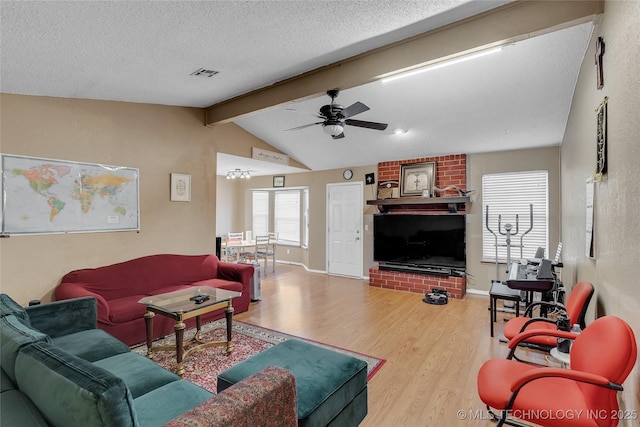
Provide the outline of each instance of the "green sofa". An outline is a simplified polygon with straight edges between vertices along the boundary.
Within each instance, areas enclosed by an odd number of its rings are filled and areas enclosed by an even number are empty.
[[[173,426],[220,425],[248,426],[252,425],[295,426],[297,407],[294,376],[282,368],[270,367],[223,393],[216,395],[162,368],[151,360],[133,352],[123,343],[96,327],[96,299],[89,297],[62,301],[23,308],[5,294],[0,294],[0,344],[1,368],[0,426],[160,426],[169,423]]]

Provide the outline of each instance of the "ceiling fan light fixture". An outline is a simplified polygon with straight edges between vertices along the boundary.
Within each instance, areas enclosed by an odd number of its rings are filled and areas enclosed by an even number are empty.
[[[341,134],[342,132],[343,134],[344,127],[340,124],[324,124],[323,126],[323,130],[328,134],[332,136],[336,136]]]

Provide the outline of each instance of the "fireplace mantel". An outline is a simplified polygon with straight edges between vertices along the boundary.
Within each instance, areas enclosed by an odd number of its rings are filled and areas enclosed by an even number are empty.
[[[408,197],[391,199],[371,200],[366,201],[368,205],[376,205],[381,212],[387,212],[390,208],[404,206],[427,205],[447,205],[450,213],[456,213],[458,210],[458,205],[465,203],[470,202],[470,196],[458,196],[456,197],[435,197],[431,198],[423,197]]]

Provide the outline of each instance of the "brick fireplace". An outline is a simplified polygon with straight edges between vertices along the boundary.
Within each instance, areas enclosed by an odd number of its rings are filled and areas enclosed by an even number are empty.
[[[432,292],[434,288],[439,289],[445,289],[451,298],[460,299],[466,294],[466,277],[444,276],[439,276],[383,270],[379,270],[377,266],[369,269],[369,286],[424,294]]]
[[[377,267],[371,267],[369,271],[369,282],[370,286],[411,292],[423,294],[431,292],[434,288],[445,289],[451,298],[462,299],[466,293],[466,277],[444,276],[393,271],[381,270]],[[391,181],[400,181],[400,165],[428,162],[436,162],[436,179],[435,186],[442,189],[454,185],[466,190],[466,154],[461,154],[422,158],[400,161],[382,162],[378,164],[378,182]],[[441,203],[422,205],[410,204],[404,205],[400,204],[386,207],[388,212],[417,213],[449,213],[446,197],[451,196],[457,196],[458,192],[454,190],[449,190],[437,195],[443,199]],[[457,210],[461,213],[465,213],[466,207],[463,205]]]

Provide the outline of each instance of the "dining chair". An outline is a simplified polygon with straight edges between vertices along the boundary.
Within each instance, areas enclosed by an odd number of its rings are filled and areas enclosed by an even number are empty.
[[[233,243],[241,243],[244,238],[244,232],[230,232],[227,234],[226,247],[226,260],[231,261],[232,259],[237,261],[241,252],[241,248],[237,247],[233,247]]]
[[[256,259],[264,259],[264,265],[265,275],[267,272],[267,261],[270,256],[271,258],[271,271],[275,273],[276,269],[276,247],[278,243],[278,233],[274,233],[270,232],[267,236],[256,236]],[[258,243],[258,238],[261,238],[260,243]]]
[[[227,241],[242,241],[244,238],[244,233],[242,232],[229,232],[227,236]]]
[[[278,235],[280,234],[273,232],[269,232],[269,243],[267,251],[267,256],[271,256],[272,258],[272,269],[274,273],[275,271],[276,257],[276,251],[278,240]]]
[[[264,259],[264,266],[263,270],[266,275],[268,264],[268,258],[270,238],[269,235],[255,235],[255,254],[254,256],[256,261],[260,259]]]

